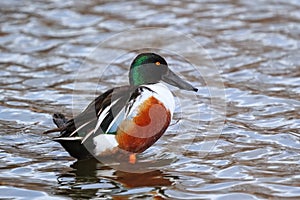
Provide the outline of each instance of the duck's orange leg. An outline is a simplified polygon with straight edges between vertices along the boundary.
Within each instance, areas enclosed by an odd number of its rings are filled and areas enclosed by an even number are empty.
[[[136,163],[136,153],[131,153],[129,156],[129,163],[134,164]]]

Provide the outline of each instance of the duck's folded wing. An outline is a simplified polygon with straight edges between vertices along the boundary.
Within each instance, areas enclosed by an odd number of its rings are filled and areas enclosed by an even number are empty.
[[[111,134],[116,133],[119,126],[123,120],[128,119],[129,116],[136,107],[140,105],[139,101],[143,100],[144,93],[154,92],[148,88],[144,87],[128,87],[125,91],[124,88],[119,88],[112,92],[112,95],[108,98],[109,102],[100,109],[97,116],[98,118],[97,123],[93,132],[94,134],[100,130],[99,134],[103,133],[105,134],[109,133]]]
[[[124,107],[128,101],[132,93],[132,87],[128,86],[122,86],[109,90],[98,97],[80,114],[69,122],[68,134],[62,134],[60,138],[63,137],[77,137],[82,137],[82,143],[93,134],[99,134],[111,132],[114,127],[114,124],[118,124],[118,119],[121,119]]]
[[[82,139],[82,143],[86,141],[88,138],[94,134],[98,135],[101,134],[116,134],[119,126],[123,120],[127,119],[132,112],[132,108],[136,108],[136,106],[140,104],[139,100],[145,92],[145,90],[149,92],[149,89],[144,87],[137,87],[137,88],[128,86],[130,87],[123,87],[117,88],[108,95],[104,100],[102,106],[99,110],[97,114],[97,122],[94,129],[90,130]]]

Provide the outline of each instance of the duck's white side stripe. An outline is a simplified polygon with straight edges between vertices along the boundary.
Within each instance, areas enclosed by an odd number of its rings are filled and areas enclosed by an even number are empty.
[[[109,106],[107,106],[103,111],[99,111],[98,115],[99,115],[98,119],[97,124],[94,130],[96,130],[93,132],[96,132],[98,128],[100,128],[101,125],[103,121],[109,113],[109,110],[117,103],[119,99],[114,100]]]
[[[61,141],[59,140],[67,141],[71,141],[82,140],[82,137],[62,137],[58,138],[55,138],[52,140],[57,141]]]
[[[72,132],[69,137],[71,137],[72,136],[84,127],[89,123],[92,121],[89,121],[85,123]]]

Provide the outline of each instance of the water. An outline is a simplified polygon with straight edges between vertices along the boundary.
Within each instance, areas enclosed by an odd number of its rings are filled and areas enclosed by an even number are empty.
[[[247,1],[142,1],[119,2],[89,0],[84,2],[72,1],[19,1],[14,0],[0,2],[1,19],[0,40],[0,92],[0,199],[40,199],[117,198],[121,199],[136,198],[178,199],[182,198],[199,199],[300,199],[300,141],[299,137],[300,119],[300,69],[299,46],[300,28],[299,1],[269,1],[265,0]],[[72,97],[91,98],[90,93],[74,87],[74,81],[84,59],[101,42],[119,32],[141,27],[165,27],[179,31],[191,37],[203,46],[218,67],[224,82],[226,97],[226,121],[220,137],[206,131],[209,120],[209,95],[203,84],[197,82],[190,71],[183,67],[176,69],[200,88],[201,101],[199,105],[202,112],[197,123],[191,118],[187,119],[181,132],[172,131],[175,123],[164,136],[151,148],[142,155],[144,157],[156,155],[155,159],[174,154],[177,159],[169,165],[138,175],[108,167],[92,161],[79,162],[70,157],[57,143],[51,141],[52,135],[42,135],[44,130],[54,127],[51,120],[52,113],[59,111],[70,117],[72,113]],[[85,87],[98,87],[99,90],[109,88],[113,82],[121,85],[125,80],[118,75],[125,75],[133,53],[129,53],[127,57],[120,60],[110,72],[111,76],[99,86],[97,77],[86,78],[79,83]],[[214,143],[214,147],[208,155],[202,157],[199,148],[205,143]],[[186,111],[192,111],[193,107],[188,104],[190,94],[178,94]],[[175,58],[167,57],[172,64],[185,64]],[[180,118],[180,108],[174,118]],[[195,139],[189,135],[197,134]],[[82,109],[82,105],[76,105]]]

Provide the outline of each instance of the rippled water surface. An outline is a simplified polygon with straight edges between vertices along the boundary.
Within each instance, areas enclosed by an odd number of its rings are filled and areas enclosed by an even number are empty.
[[[300,2],[296,0],[212,1],[106,1],[89,0],[84,2],[68,0],[62,1],[23,1],[12,0],[0,2],[0,92],[0,199],[53,199],[106,198],[125,199],[130,198],[183,199],[300,199],[300,58],[299,54],[300,26]],[[69,156],[60,145],[50,139],[55,135],[43,135],[42,132],[53,127],[51,115],[58,111],[72,117],[72,99],[78,97],[91,98],[90,93],[74,87],[74,81],[85,57],[100,43],[119,32],[141,27],[159,27],[182,32],[202,45],[217,66],[224,82],[226,97],[226,118],[221,137],[207,131],[206,127],[209,121],[209,93],[206,88],[184,65],[179,58],[170,56],[165,57],[174,66],[183,66],[177,70],[199,88],[199,107],[202,115],[189,115],[180,132],[173,131],[180,120],[181,109],[187,112],[193,111],[193,105],[189,104],[190,93],[177,94],[182,103],[180,108],[176,109],[173,124],[163,137],[152,147],[140,156],[157,158],[171,155],[177,158],[171,164],[142,174],[135,174],[112,168],[93,161],[78,162]],[[86,88],[106,89],[126,82],[126,76],[129,64],[135,54],[131,52],[114,64],[108,79],[99,84],[97,77],[84,77],[78,85],[82,85]],[[199,148],[205,143],[217,143],[207,156],[201,156]],[[85,105],[76,105],[83,110]],[[115,49],[110,49],[111,55]]]

